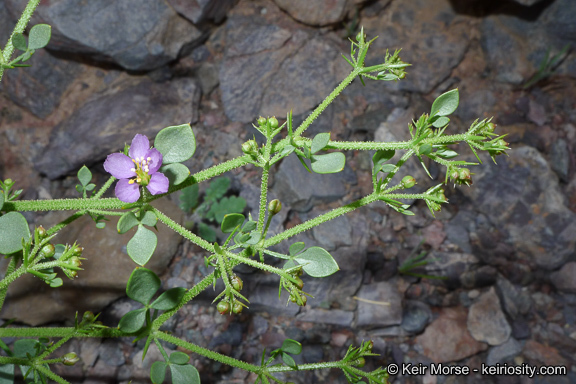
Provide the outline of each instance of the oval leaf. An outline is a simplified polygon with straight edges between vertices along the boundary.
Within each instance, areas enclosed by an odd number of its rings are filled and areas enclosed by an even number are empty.
[[[172,384],[201,384],[199,374],[197,370],[194,366],[188,364],[186,365],[170,365],[170,368],[172,376]]]
[[[170,310],[176,307],[180,302],[187,290],[182,287],[177,287],[169,290],[160,295],[151,305],[152,308],[165,311]]]
[[[92,173],[85,165],[78,171],[77,176],[81,184],[85,187],[89,184],[92,178]]]
[[[373,163],[375,166],[391,159],[395,154],[395,150],[389,149],[391,150],[380,150],[375,153],[372,158]]]
[[[285,339],[283,343],[281,348],[283,352],[284,352],[296,355],[300,354],[302,351],[302,344],[292,339]]]
[[[430,116],[446,116],[451,114],[457,109],[459,102],[459,94],[458,89],[454,89],[443,94],[438,97],[433,103]]]
[[[141,225],[139,225],[135,234],[127,245],[127,251],[132,260],[139,265],[143,266],[148,262],[155,250],[157,243],[157,238],[155,234]]]
[[[286,365],[294,369],[297,369],[297,365],[293,358],[289,355],[285,353],[282,353],[282,359]]]
[[[292,257],[293,256],[297,254],[302,251],[305,247],[305,243],[303,242],[299,242],[292,244],[289,248],[289,253]]]
[[[312,156],[311,167],[314,172],[321,174],[337,173],[343,170],[345,165],[345,155],[340,152],[334,152],[329,154],[321,155],[316,155]]]
[[[168,164],[160,168],[160,172],[162,173],[169,179],[170,185],[178,185],[187,179],[190,174],[190,170],[184,164],[178,163],[174,163],[172,164]]]
[[[325,277],[331,275],[340,269],[338,265],[331,255],[327,251],[320,247],[311,247],[294,258],[299,263],[303,265],[303,270],[312,277]]]
[[[118,327],[121,331],[131,333],[137,332],[139,330],[144,326],[146,317],[146,309],[142,308],[137,310],[131,311],[129,312],[121,318]]]
[[[27,43],[26,38],[23,34],[19,33],[14,33],[11,40],[14,47],[19,50],[24,51],[28,50],[27,49]]]
[[[167,366],[165,362],[161,361],[157,361],[152,364],[150,371],[150,378],[153,384],[162,384],[164,381],[166,372],[166,368]]]
[[[118,233],[123,234],[125,233],[135,226],[139,224],[139,220],[138,220],[133,212],[126,212],[125,214],[121,216],[117,224],[117,227]]]
[[[161,130],[157,135],[155,139],[154,146],[163,154],[163,163],[166,164],[182,162],[191,158],[195,151],[196,147],[196,141],[190,124],[183,124],[183,125],[167,127]]]
[[[222,219],[221,229],[223,233],[230,233],[234,231],[238,226],[242,225],[245,219],[244,215],[236,213],[231,213],[233,214],[228,214],[224,216],[223,221]]]
[[[177,351],[171,354],[169,358],[170,363],[179,365],[183,365],[187,364],[190,359],[190,358],[186,353]]]
[[[28,224],[26,220],[22,214],[17,212],[10,212],[0,217],[0,253],[6,255],[14,253],[22,250],[22,240],[28,241],[30,237],[30,232]]]
[[[310,152],[313,154],[325,148],[329,142],[330,138],[330,133],[320,133],[316,135],[312,141]]]
[[[46,24],[38,24],[31,28],[29,35],[29,39],[28,48],[30,50],[34,50],[42,48],[46,46],[50,40],[51,36],[51,26]]]
[[[129,279],[126,290],[128,297],[142,304],[147,305],[151,299],[160,288],[161,282],[158,276],[151,270],[144,268],[136,268],[132,273]]]
[[[446,126],[450,121],[449,117],[441,116],[440,117],[434,120],[432,124],[433,127],[440,128]]]
[[[145,211],[144,215],[143,216],[140,221],[143,225],[154,227],[156,224],[158,219],[157,218],[156,214],[152,211]]]

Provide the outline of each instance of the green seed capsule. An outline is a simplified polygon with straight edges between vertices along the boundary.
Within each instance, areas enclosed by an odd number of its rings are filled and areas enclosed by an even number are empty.
[[[238,276],[234,275],[231,279],[231,284],[236,291],[241,291],[243,287],[243,282]]]
[[[278,199],[271,200],[268,206],[268,210],[271,215],[275,215],[280,212],[282,208],[282,204],[281,203]]]
[[[415,178],[409,175],[407,175],[402,179],[401,183],[404,188],[409,188],[413,187],[416,183],[416,182]]]
[[[278,120],[274,117],[272,117],[268,119],[268,121],[270,125],[270,127],[274,129],[278,127],[279,125]]]
[[[218,312],[222,315],[228,314],[230,310],[230,306],[228,302],[224,301],[220,301],[217,306],[217,308]]]
[[[53,244],[49,243],[45,245],[44,245],[40,251],[39,254],[41,258],[49,258],[54,256],[55,252],[55,248]]]
[[[79,358],[75,352],[70,352],[62,357],[62,363],[67,366],[72,366],[76,364],[80,359]]]
[[[265,126],[267,121],[267,119],[263,117],[259,117],[257,121],[260,127],[261,126]]]
[[[239,301],[235,301],[234,305],[233,303],[232,312],[235,314],[240,314],[242,312],[243,308],[243,307]]]

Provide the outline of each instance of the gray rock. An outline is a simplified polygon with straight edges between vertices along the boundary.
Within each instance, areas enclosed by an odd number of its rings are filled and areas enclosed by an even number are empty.
[[[432,313],[429,306],[422,302],[413,300],[406,300],[403,312],[403,316],[401,325],[404,330],[410,333],[419,333],[423,331],[426,326],[431,321],[432,317]]]
[[[40,4],[35,13],[32,24],[43,22],[52,25],[52,38],[48,48],[87,55],[97,60],[111,61],[129,70],[149,70],[158,68],[176,59],[182,48],[191,45],[201,37],[201,32],[179,15],[162,0],[129,0],[118,2],[99,0],[86,2],[81,0],[58,0]],[[24,2],[18,0],[9,0],[7,5],[13,16],[18,18]]]
[[[8,97],[12,101],[18,105],[25,108],[40,118],[44,118],[51,114],[59,105],[61,98],[75,78],[81,71],[81,65],[75,62],[71,61],[58,60],[45,50],[38,50],[28,62],[33,65],[28,68],[18,68],[5,71],[4,75],[0,84],[0,88]],[[50,94],[50,98],[45,96]]]
[[[100,346],[99,358],[103,360],[108,366],[115,367],[121,366],[125,363],[125,359],[122,350],[118,348],[116,341],[108,339],[104,340]]]
[[[498,229],[507,234],[507,242],[514,247],[515,252],[535,262],[539,267],[550,270],[560,267],[573,254],[576,247],[576,215],[567,206],[566,199],[559,187],[557,178],[542,155],[533,147],[519,147],[510,152],[510,157],[499,158],[496,166],[487,159],[481,167],[475,168],[474,187],[460,189],[464,194],[475,201],[476,209],[485,214]],[[494,253],[493,249],[488,253]]]
[[[478,341],[485,342],[491,345],[499,345],[507,341],[511,334],[511,328],[506,319],[500,305],[500,301],[493,288],[491,288],[481,296],[470,308],[467,323],[468,329],[473,337]]]
[[[275,176],[275,182],[272,189],[278,197],[286,206],[301,212],[306,212],[313,206],[323,202],[331,202],[343,197],[346,192],[346,184],[342,180],[344,176],[342,172],[333,174],[310,174],[301,164],[298,158],[293,154],[283,160]]]
[[[352,245],[352,229],[347,216],[341,216],[312,229],[312,233],[314,237],[322,247],[329,251],[336,249],[340,245],[348,246]]]
[[[108,154],[122,149],[125,143],[130,143],[136,133],[145,134],[152,141],[159,130],[165,127],[197,121],[197,109],[200,94],[199,88],[193,80],[184,78],[165,84],[154,83],[144,78],[130,78],[117,82],[104,92],[95,95],[67,119],[53,129],[50,142],[43,154],[36,159],[35,168],[53,180],[72,171],[76,171],[84,164],[89,165],[103,160]]]
[[[519,354],[522,350],[522,345],[518,341],[513,338],[509,338],[507,341],[500,345],[490,348],[486,361],[486,365],[494,365],[503,361],[514,357]]]
[[[558,176],[563,182],[569,182],[570,155],[570,151],[568,147],[567,141],[561,138],[552,144],[551,153],[550,152],[551,162],[551,168]]]
[[[567,263],[557,272],[552,273],[550,277],[551,281],[558,290],[568,293],[576,293],[576,262],[572,261]]]
[[[326,37],[313,37],[303,30],[293,31],[290,27],[280,26],[273,15],[279,18],[286,17],[280,11],[275,12],[271,9],[264,16],[251,9],[256,6],[247,1],[239,5],[235,11],[240,14],[232,14],[226,25],[227,40],[225,56],[220,68],[220,82],[224,107],[227,116],[234,121],[249,122],[255,120],[259,115],[284,117],[290,109],[296,115],[306,112],[321,102],[333,89],[342,77],[345,61],[337,59],[340,50]],[[249,16],[239,15],[248,12]]]
[[[496,285],[496,290],[500,298],[502,306],[507,315],[512,319],[516,319],[520,315],[527,314],[531,307],[531,299],[529,294],[517,287],[501,276],[499,276]]]
[[[493,285],[496,282],[498,273],[496,269],[492,266],[484,265],[470,271],[465,272],[459,277],[463,287],[468,289],[475,288],[479,288]]]
[[[479,261],[474,255],[470,254],[450,252],[431,252],[427,259],[429,262],[425,267],[425,274],[436,276],[443,276],[446,278],[443,282],[449,286],[447,287],[455,288],[462,285],[462,275],[466,272],[473,271],[478,268]]]
[[[382,23],[382,15],[362,19],[362,24],[369,39],[375,36],[380,36],[373,44],[368,55],[367,65],[373,65],[380,63],[388,48],[391,52],[397,49],[404,48],[400,55],[403,61],[412,64],[405,79],[396,83],[388,83],[386,87],[403,90],[418,92],[426,94],[450,76],[452,70],[463,58],[470,41],[470,33],[468,25],[460,22],[449,3],[441,0],[418,0],[410,2],[392,3],[386,10],[386,23]]]
[[[53,243],[71,244],[77,241],[84,248],[82,269],[75,280],[64,278],[64,285],[56,290],[30,274],[23,276],[11,284],[7,299],[2,312],[3,318],[16,318],[23,322],[34,326],[55,321],[71,321],[77,311],[81,315],[88,310],[97,313],[112,302],[125,295],[127,282],[130,275],[137,266],[125,252],[124,247],[133,235],[134,230],[119,236],[116,227],[118,216],[112,216],[104,229],[96,229],[91,218],[83,217],[59,232]],[[162,273],[175,253],[182,237],[163,225],[158,224],[158,244],[155,252],[146,267],[158,274]],[[182,211],[167,199],[161,199],[151,203],[178,223],[182,221]],[[47,228],[67,218],[69,214],[65,212],[54,212],[45,216],[40,223]],[[127,308],[126,312],[130,310],[135,308]]]
[[[468,211],[460,210],[445,226],[445,230],[448,240],[452,243],[460,247],[461,250],[466,253],[471,253],[472,249],[470,242],[469,231],[474,229],[474,221],[475,213]]]
[[[481,351],[487,348],[486,344],[475,340],[470,334],[466,326],[467,312],[465,308],[461,307],[449,307],[441,309],[437,318],[427,327],[423,334],[416,338],[416,345],[421,347],[424,355],[436,363],[457,361],[476,354]]]
[[[317,26],[323,26],[337,23],[342,21],[346,15],[347,1],[345,0],[320,0],[322,1],[312,3],[306,0],[273,0],[277,5],[289,14],[295,19],[306,24]]]
[[[226,17],[226,14],[234,5],[236,1],[230,0],[167,0],[170,5],[180,14],[195,24],[204,23],[208,21],[212,21],[218,24]]]
[[[297,317],[297,320],[302,321],[317,323],[328,324],[336,325],[342,327],[350,327],[352,322],[354,319],[354,312],[335,309],[328,310],[319,308],[304,308],[301,312]]]
[[[253,289],[247,297],[250,299],[249,308],[249,313],[260,312],[265,312],[276,315],[281,314],[287,316],[295,316],[300,311],[300,307],[293,303],[288,303],[288,294],[284,290],[280,299],[278,297],[278,285],[256,283]]]
[[[402,297],[397,288],[394,284],[387,282],[381,282],[373,284],[363,285],[357,294],[358,305],[357,316],[357,327],[372,328],[394,325],[399,325],[402,321]]]

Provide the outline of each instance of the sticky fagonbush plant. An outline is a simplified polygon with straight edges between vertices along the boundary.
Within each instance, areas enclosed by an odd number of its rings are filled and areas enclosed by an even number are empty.
[[[253,127],[265,138],[262,146],[251,140],[241,144],[243,155],[191,175],[183,162],[195,155],[196,141],[191,125],[185,124],[163,128],[154,139],[154,148],[146,136],[137,133],[130,146],[107,157],[103,166],[112,177],[100,187],[92,183],[92,174],[86,166],[78,171],[77,199],[18,201],[21,190],[14,190],[15,181],[8,179],[0,183],[0,253],[10,260],[0,284],[0,308],[4,302],[9,284],[25,274],[33,274],[55,289],[66,282],[56,274],[60,271],[69,279],[82,278],[82,260],[98,253],[97,249],[84,250],[79,244],[65,245],[51,243],[58,231],[84,215],[91,215],[97,227],[102,227],[109,216],[119,216],[117,232],[133,234],[127,245],[127,254],[138,265],[127,282],[126,296],[143,306],[126,314],[118,324],[102,324],[90,311],[74,321],[74,327],[46,328],[7,326],[0,329],[0,339],[17,338],[11,346],[0,342],[4,355],[0,357],[0,384],[13,383],[17,370],[29,383],[69,382],[52,370],[54,364],[74,365],[79,359],[74,351],[58,358],[54,353],[72,338],[132,337],[136,340],[145,339],[144,355],[153,342],[164,358],[152,364],[150,374],[152,383],[165,383],[168,371],[172,384],[200,383],[198,371],[190,362],[190,354],[178,351],[168,355],[163,345],[167,344],[255,374],[259,383],[284,383],[276,376],[282,372],[328,369],[339,369],[350,383],[387,383],[386,369],[363,370],[366,360],[373,356],[371,340],[364,342],[358,347],[350,346],[345,356],[338,361],[297,364],[293,357],[303,350],[299,343],[288,338],[280,348],[268,353],[263,349],[261,362],[252,364],[215,352],[161,330],[162,325],[203,291],[222,281],[224,287],[213,302],[222,315],[240,314],[251,303],[242,292],[244,284],[234,268],[243,264],[278,276],[279,297],[284,290],[289,296],[287,304],[303,306],[313,299],[305,290],[302,274],[322,278],[337,273],[340,268],[331,254],[321,247],[292,242],[286,255],[274,249],[281,242],[290,242],[294,236],[364,206],[381,203],[405,215],[413,215],[406,200],[423,200],[434,215],[446,201],[443,184],[472,185],[472,174],[468,167],[477,164],[457,159],[456,144],[465,142],[480,161],[479,152],[487,152],[493,159],[509,149],[502,137],[494,133],[495,125],[489,120],[477,120],[463,133],[446,135],[449,117],[457,108],[460,98],[457,90],[446,92],[435,100],[430,111],[411,123],[409,140],[395,143],[344,141],[334,140],[329,131],[306,138],[305,131],[336,97],[357,77],[361,81],[397,81],[404,78],[407,65],[399,58],[399,51],[386,54],[381,64],[366,67],[365,59],[372,42],[361,31],[352,42],[350,56],[344,58],[351,66],[351,72],[298,127],[294,127],[291,111],[282,125],[275,117],[257,119]],[[268,178],[273,165],[289,156],[296,156],[307,171],[320,174],[340,172],[346,165],[345,151],[374,151],[372,174],[373,191],[365,196],[272,236],[267,235],[271,219],[283,209],[281,201],[268,199]],[[205,264],[213,271],[196,285],[160,292],[161,279],[143,266],[154,256],[157,240],[155,227],[164,225],[205,250]],[[197,184],[209,182],[203,210],[220,225],[224,237],[208,242],[151,205],[155,199],[184,190],[183,205],[188,210],[196,207],[198,201]],[[262,176],[258,211],[243,215],[244,205],[240,208],[222,203],[229,184],[217,178],[226,172],[250,164],[259,168]],[[410,175],[396,181],[398,170],[413,156],[429,174],[423,158],[437,163],[445,169],[445,181],[422,192],[409,192],[419,182]],[[31,232],[22,211],[75,211],[67,220],[48,229],[38,226]],[[16,42],[16,48],[25,48],[21,38],[12,37],[2,54],[3,69],[10,65],[11,42]],[[30,1],[14,33],[22,33],[38,1]],[[43,41],[32,28],[26,49],[38,49]],[[266,264],[264,255],[283,260],[280,267]],[[103,198],[104,194],[115,182],[115,197]],[[422,260],[413,259],[403,273],[422,264]],[[403,153],[399,160],[392,162],[396,152]]]

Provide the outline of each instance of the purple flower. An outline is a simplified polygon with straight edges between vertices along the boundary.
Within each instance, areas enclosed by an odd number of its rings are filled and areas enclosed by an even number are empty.
[[[148,139],[145,135],[137,134],[132,141],[129,151],[129,157],[121,153],[114,153],[109,155],[104,163],[104,169],[113,176],[119,180],[116,186],[115,191],[117,198],[124,202],[131,203],[136,202],[140,197],[139,185],[146,186],[146,187],[152,195],[162,194],[168,192],[169,182],[168,178],[164,174],[157,172],[162,164],[162,154],[156,149],[150,148],[150,144]]]

